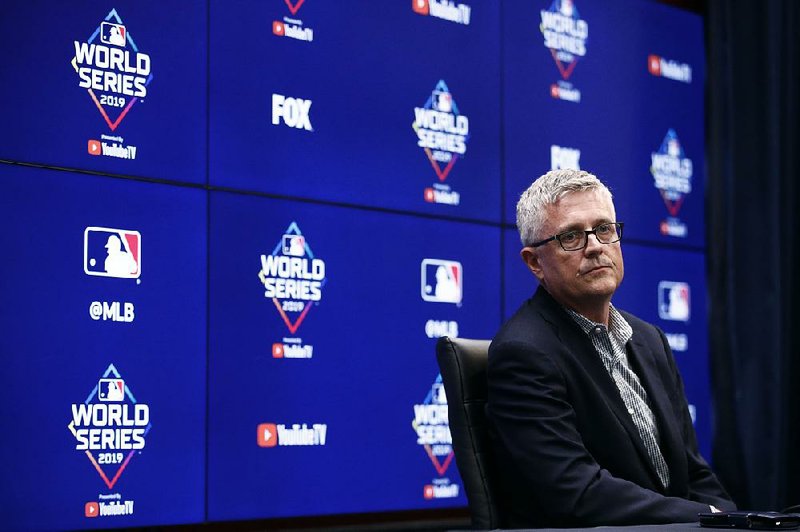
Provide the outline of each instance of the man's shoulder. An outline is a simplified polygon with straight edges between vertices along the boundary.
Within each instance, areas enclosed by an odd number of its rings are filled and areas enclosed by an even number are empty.
[[[492,347],[510,343],[517,344],[541,345],[557,338],[558,325],[566,315],[562,309],[552,302],[548,294],[542,294],[542,288],[535,295],[524,302],[517,310],[501,327],[492,341]]]
[[[659,329],[653,324],[642,319],[631,313],[616,307],[615,307],[625,320],[631,326],[634,331],[634,336],[638,335],[648,337],[657,338],[659,335]]]
[[[561,336],[579,332],[579,328],[563,308],[545,291],[540,287],[534,295],[523,303],[516,311],[499,329],[492,342],[495,346],[502,343],[532,343],[540,345],[551,340],[561,341]],[[659,340],[660,336],[659,329],[654,325],[625,310],[615,307],[618,312],[632,328],[635,340],[647,342]]]

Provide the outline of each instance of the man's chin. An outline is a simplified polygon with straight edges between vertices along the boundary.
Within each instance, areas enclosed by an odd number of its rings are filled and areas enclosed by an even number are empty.
[[[587,291],[593,295],[600,296],[610,296],[614,294],[619,284],[616,277],[611,269],[605,268],[604,270],[606,274],[591,276],[586,276],[583,278],[587,281]]]

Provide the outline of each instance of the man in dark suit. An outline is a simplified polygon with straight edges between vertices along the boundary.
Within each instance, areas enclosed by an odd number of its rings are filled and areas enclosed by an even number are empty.
[[[697,513],[736,508],[698,451],[681,378],[664,334],[654,326],[614,307],[610,300],[623,278],[624,268],[620,244],[623,225],[617,221],[610,191],[592,174],[574,170],[556,170],[541,176],[522,196],[517,206],[517,223],[523,245],[521,257],[540,283],[538,290],[498,332],[489,350],[487,414],[499,484],[499,503],[506,527],[624,525],[698,521]]]

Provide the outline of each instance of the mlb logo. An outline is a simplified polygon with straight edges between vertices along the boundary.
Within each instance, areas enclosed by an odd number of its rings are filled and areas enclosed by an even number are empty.
[[[652,75],[657,76],[661,76],[661,58],[656,55],[648,55],[648,70]]]
[[[141,234],[137,231],[100,227],[86,227],[84,234],[84,270],[87,275],[121,278],[139,278],[141,273]]]
[[[263,423],[258,425],[257,430],[257,442],[258,446],[267,448],[276,446],[278,442],[277,437],[277,428],[275,424],[271,423]]]
[[[449,92],[441,91],[433,91],[432,95],[433,101],[433,109],[443,112],[447,112],[448,113],[452,112],[452,97]]]
[[[124,25],[107,22],[102,22],[101,27],[100,38],[102,43],[118,46],[125,46],[126,36],[126,28]]]
[[[284,255],[299,257],[305,256],[305,240],[302,235],[284,234],[282,238],[282,250]]]
[[[442,383],[433,383],[432,388],[431,398],[432,404],[437,404],[442,405],[447,404],[447,399],[444,387]]]
[[[555,145],[551,145],[551,170],[564,169],[573,169],[580,170],[580,158],[581,154],[580,150],[571,148],[563,147]]]
[[[421,296],[423,300],[431,302],[438,302],[460,304],[462,300],[463,286],[462,264],[456,261],[425,258],[421,264]]]
[[[660,281],[658,287],[658,292],[659,296],[658,305],[659,317],[664,320],[688,322],[690,318],[690,288],[688,284],[684,282]]]
[[[98,397],[100,401],[107,402],[118,402],[124,400],[124,395],[125,385],[123,379],[111,379],[105,378],[99,380],[98,387]]]

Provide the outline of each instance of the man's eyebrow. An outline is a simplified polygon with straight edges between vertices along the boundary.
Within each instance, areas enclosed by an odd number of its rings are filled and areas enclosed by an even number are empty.
[[[576,223],[572,223],[556,231],[556,235],[564,232],[573,231],[579,231],[583,230],[583,224]]]
[[[557,230],[555,234],[559,234],[570,231],[585,231],[584,225],[576,222],[567,225],[562,228]],[[611,223],[614,221],[607,217],[603,217],[595,220],[590,228],[594,228],[605,223]]]

